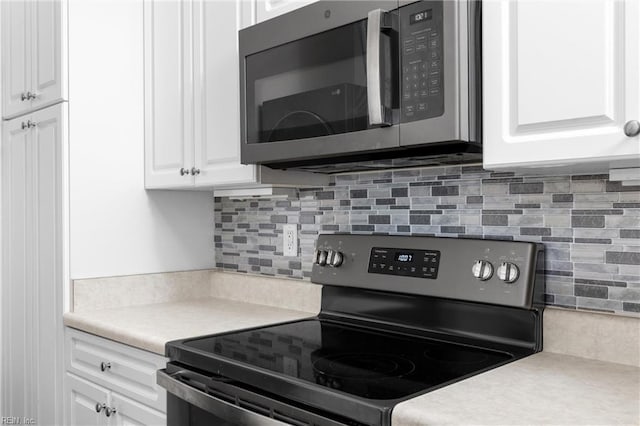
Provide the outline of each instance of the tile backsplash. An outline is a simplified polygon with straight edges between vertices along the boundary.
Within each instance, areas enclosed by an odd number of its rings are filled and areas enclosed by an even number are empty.
[[[216,197],[215,202],[215,227],[216,265],[223,269],[251,273],[309,279],[315,241],[318,234],[339,232],[489,238],[544,242],[546,249],[546,300],[548,304],[574,309],[584,309],[636,316],[640,314],[640,186],[625,186],[608,180],[607,175],[524,176],[484,171],[481,166],[449,166],[444,167],[337,175],[328,187],[300,189],[298,198],[241,200]],[[282,253],[282,225],[298,223],[300,248],[298,257],[285,257]]]

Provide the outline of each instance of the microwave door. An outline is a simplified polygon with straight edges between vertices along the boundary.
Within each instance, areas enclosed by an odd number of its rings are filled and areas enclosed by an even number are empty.
[[[347,2],[322,1],[240,31],[242,163],[274,164],[291,163],[291,168],[298,162],[339,155],[362,154],[368,151],[395,148],[399,146],[398,114],[399,98],[397,29],[393,27],[396,2],[361,1]]]

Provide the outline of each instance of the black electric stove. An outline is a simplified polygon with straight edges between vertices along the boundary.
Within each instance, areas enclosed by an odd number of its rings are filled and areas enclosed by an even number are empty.
[[[166,370],[159,372],[158,382],[168,390],[168,424],[264,425],[269,424],[318,425],[390,425],[393,407],[399,402],[504,364],[541,350],[542,288],[542,254],[540,246],[532,243],[442,238],[339,235],[320,235],[315,255],[312,282],[323,283],[322,310],[317,317],[280,324],[167,343],[167,355],[171,360]]]

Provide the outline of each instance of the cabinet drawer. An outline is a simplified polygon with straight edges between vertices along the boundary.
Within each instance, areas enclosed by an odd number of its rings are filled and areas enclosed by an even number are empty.
[[[164,390],[156,384],[156,371],[165,366],[167,359],[155,354],[69,328],[65,328],[65,348],[66,370],[85,378],[162,412],[166,412],[166,395]],[[104,372],[102,367],[104,362]]]

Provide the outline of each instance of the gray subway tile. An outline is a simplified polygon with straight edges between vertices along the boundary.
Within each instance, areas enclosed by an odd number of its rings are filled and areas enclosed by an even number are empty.
[[[604,216],[572,216],[571,222],[573,228],[604,228],[605,224],[605,220]]]
[[[615,264],[640,265],[640,252],[628,252],[610,251],[606,251],[606,263]]]

